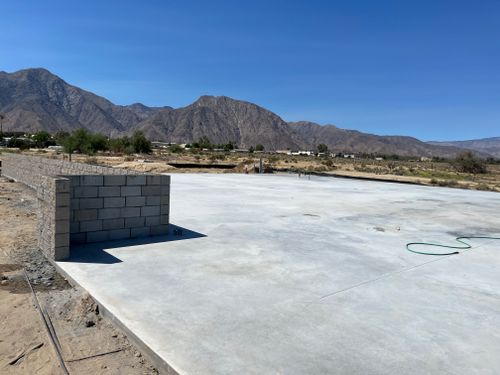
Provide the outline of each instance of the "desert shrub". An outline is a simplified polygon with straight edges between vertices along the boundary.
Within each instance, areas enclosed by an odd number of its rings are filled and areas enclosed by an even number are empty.
[[[173,153],[182,153],[184,150],[181,146],[177,145],[174,145],[170,146],[168,150]]]
[[[453,167],[459,172],[465,173],[478,174],[486,173],[487,171],[486,163],[484,160],[477,157],[470,151],[464,151],[457,156],[452,162]]]
[[[14,137],[9,140],[7,144],[7,147],[12,148],[18,148],[21,150],[26,150],[30,149],[31,145],[31,143],[30,142],[23,139],[16,138]]]
[[[332,160],[331,159],[327,159],[327,160],[322,161],[322,164],[330,168],[334,166],[334,164]]]

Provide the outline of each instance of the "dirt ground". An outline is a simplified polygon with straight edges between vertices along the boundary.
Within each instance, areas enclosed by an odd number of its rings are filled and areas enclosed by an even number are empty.
[[[173,153],[163,150],[156,150],[154,154],[146,156],[142,155],[116,156],[101,154],[93,156],[79,155],[73,155],[73,160],[79,162],[103,165],[134,170],[148,173],[254,173],[259,164],[261,157],[266,171],[300,173],[318,173],[335,177],[342,177],[410,183],[431,186],[442,186],[467,189],[495,191],[500,192],[500,164],[491,164],[487,166],[488,173],[475,175],[456,172],[449,162],[389,160],[332,158],[305,156],[294,156],[272,153],[237,153],[215,152],[206,151],[193,153],[187,151],[180,153]],[[212,164],[233,164],[237,166],[232,169],[204,168],[176,168],[169,163]],[[42,155],[47,157],[64,158],[62,154],[58,155],[42,151]]]
[[[19,184],[0,177],[0,374],[64,374],[59,364],[57,355],[46,329],[26,277],[30,280],[40,305],[45,312],[53,326],[60,344],[62,357],[69,374],[157,374],[156,370],[145,360],[140,352],[131,345],[126,336],[100,315],[97,306],[86,292],[78,287],[72,287],[41,254],[37,247],[36,228],[36,199],[33,191]]]

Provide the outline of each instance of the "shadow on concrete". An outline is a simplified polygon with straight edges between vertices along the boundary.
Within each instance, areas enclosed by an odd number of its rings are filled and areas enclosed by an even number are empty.
[[[169,228],[169,233],[165,235],[154,236],[131,239],[119,240],[80,245],[75,245],[71,246],[70,255],[68,259],[62,260],[62,262],[88,263],[105,264],[115,264],[123,261],[108,253],[106,250],[151,244],[193,239],[204,237],[207,235],[194,231],[170,223]]]

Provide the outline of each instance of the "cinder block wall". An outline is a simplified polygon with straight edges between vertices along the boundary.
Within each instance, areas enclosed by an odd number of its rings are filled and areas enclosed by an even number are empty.
[[[133,171],[96,166],[17,154],[1,154],[0,158],[2,162],[2,174],[31,187],[37,192],[39,245],[47,256],[56,260],[67,258],[70,252],[70,245],[74,244],[168,234],[169,210],[170,176],[141,174]]]
[[[70,229],[69,225],[70,207],[70,186],[68,178],[63,178],[44,176],[38,176],[39,182],[38,187],[36,190],[38,201],[38,208],[37,212],[38,218],[38,240],[39,246],[42,250],[49,258],[58,260],[67,258],[70,253]]]
[[[71,243],[77,243],[98,242],[102,241],[156,235],[166,233],[169,220],[169,198],[170,176],[156,175],[87,175],[70,177],[71,185]]]

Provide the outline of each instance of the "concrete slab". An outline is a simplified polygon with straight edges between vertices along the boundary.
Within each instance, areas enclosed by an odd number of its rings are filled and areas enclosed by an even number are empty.
[[[433,373],[496,374],[500,372],[500,243],[488,240],[474,240],[472,250],[445,257],[424,256],[405,251],[405,243],[412,241],[452,242],[457,235],[500,235],[500,194],[494,193],[315,177],[248,175],[181,175],[172,176],[171,222],[186,229],[183,237],[171,235],[148,242],[109,243],[100,247],[89,245],[81,248],[70,262],[57,262],[60,268],[85,288],[114,316],[176,371],[182,374],[425,374]]]

